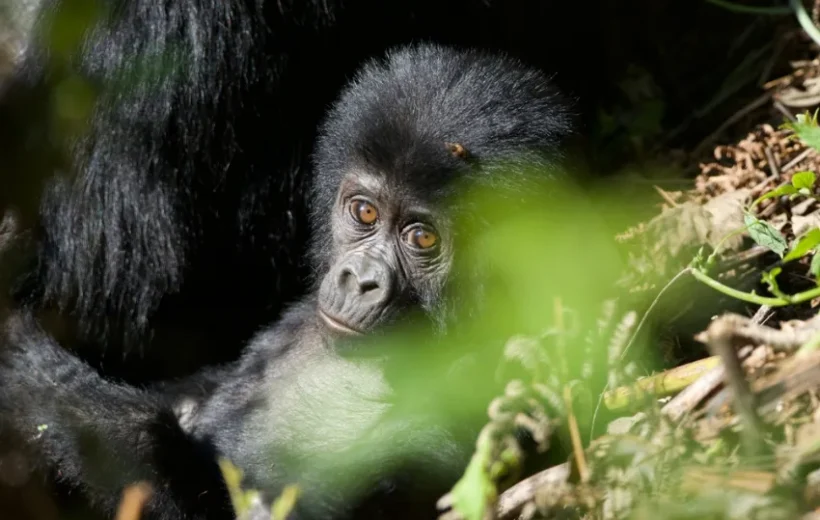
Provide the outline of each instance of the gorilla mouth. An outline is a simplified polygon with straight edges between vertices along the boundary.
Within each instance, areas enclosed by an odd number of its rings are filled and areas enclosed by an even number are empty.
[[[363,333],[330,316],[321,309],[317,309],[319,315],[328,327],[335,331],[345,335],[356,336],[361,336]]]

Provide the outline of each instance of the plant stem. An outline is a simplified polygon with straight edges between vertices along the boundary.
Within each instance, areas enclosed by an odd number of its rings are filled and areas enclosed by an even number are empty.
[[[816,43],[820,46],[820,32],[806,11],[801,0],[790,0],[790,5],[800,25],[807,35]]]
[[[727,286],[716,280],[710,277],[704,272],[696,268],[690,267],[688,269],[696,279],[722,293],[740,300],[750,303],[761,305],[767,305],[771,307],[778,307],[806,302],[818,297],[820,297],[820,287],[807,291],[792,295],[785,295],[779,298],[766,297],[740,291]]]

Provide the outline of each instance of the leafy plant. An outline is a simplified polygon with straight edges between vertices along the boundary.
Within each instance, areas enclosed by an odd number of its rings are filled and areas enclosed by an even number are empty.
[[[818,126],[818,110],[813,115],[808,112],[802,114],[798,114],[796,122],[786,122],[780,127],[791,130],[794,132],[794,137],[799,139],[808,146],[816,150],[820,151],[820,126]]]
[[[757,244],[768,248],[783,258],[783,254],[788,248],[788,244],[784,236],[768,222],[759,219],[750,213],[744,214],[744,223],[751,237]]]
[[[787,196],[790,201],[800,197],[817,198],[815,191],[818,176],[813,171],[803,171],[793,174],[790,182],[772,189],[757,198],[744,212],[744,229],[755,243],[776,253],[781,259],[778,265],[763,273],[761,279],[768,287],[774,298],[760,296],[754,293],[746,293],[732,289],[708,276],[707,271],[713,264],[719,248],[706,258],[700,253],[688,267],[693,275],[702,282],[727,295],[752,303],[773,306],[787,305],[805,302],[820,296],[820,287],[796,294],[789,295],[780,290],[776,278],[782,271],[782,265],[802,258],[811,254],[810,272],[817,280],[820,274],[820,228],[814,228],[789,242],[785,236],[768,222],[755,216],[755,209],[762,202],[768,199]],[[817,112],[811,114],[807,113],[798,116],[797,121],[784,123],[782,127],[794,131],[793,137],[799,139],[807,146],[820,151],[820,129]]]

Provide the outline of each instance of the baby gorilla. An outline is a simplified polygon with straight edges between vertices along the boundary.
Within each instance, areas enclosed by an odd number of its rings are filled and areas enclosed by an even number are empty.
[[[15,315],[6,324],[0,375],[0,412],[30,443],[34,457],[108,512],[115,507],[123,487],[140,479],[152,483],[154,492],[144,518],[173,519],[232,518],[231,508],[215,460],[224,456],[244,471],[245,486],[260,490],[267,504],[292,482],[304,490],[294,515],[299,518],[435,518],[435,501],[464,469],[474,438],[445,427],[423,412],[398,413],[381,357],[351,359],[346,354],[365,339],[420,312],[438,333],[447,330],[454,306],[449,290],[457,276],[470,277],[453,269],[456,251],[453,221],[469,210],[452,203],[461,180],[507,189],[526,172],[553,171],[561,139],[570,134],[570,117],[558,94],[542,74],[506,57],[474,51],[462,52],[431,44],[399,49],[363,67],[332,108],[321,130],[315,158],[315,184],[312,199],[313,241],[311,255],[317,277],[315,291],[252,341],[241,361],[182,383],[143,390],[106,381],[58,346],[39,329],[31,316]]]

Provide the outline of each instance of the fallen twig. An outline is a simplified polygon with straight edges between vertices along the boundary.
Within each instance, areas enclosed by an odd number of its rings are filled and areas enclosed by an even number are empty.
[[[756,411],[756,396],[751,390],[743,370],[741,362],[733,345],[733,340],[736,336],[736,329],[735,320],[724,317],[728,319],[719,318],[713,322],[707,330],[708,345],[711,351],[720,357],[724,368],[725,383],[733,390],[737,408],[747,427],[745,431],[749,444],[750,451],[756,450],[761,444],[764,426]]]
[[[768,165],[771,173],[776,179],[780,179],[780,173],[777,162],[775,159],[771,149],[771,147],[767,146],[763,149],[766,156]]]
[[[708,395],[718,388],[724,379],[724,369],[721,364],[710,369],[697,380],[682,391],[665,405],[660,411],[674,421],[680,420],[684,416],[691,411]],[[767,306],[760,306],[750,320],[750,322],[757,325],[761,325],[767,321],[771,314],[771,308]]]
[[[570,467],[569,462],[549,468],[525,479],[506,490],[500,496],[497,505],[497,513],[499,520],[504,520],[512,518],[519,512],[524,505],[532,501],[539,490],[545,490],[558,484],[566,483],[570,474]]]
[[[758,413],[766,413],[771,406],[776,406],[778,402],[787,397],[801,394],[817,387],[820,380],[820,352],[816,352],[798,358],[793,358],[789,360],[774,374],[758,381],[753,386],[756,391],[758,409]]]
[[[608,409],[614,410],[626,407],[648,393],[657,398],[677,393],[683,389],[687,388],[702,377],[707,372],[717,367],[720,359],[715,356],[706,358],[664,371],[654,375],[639,379],[633,384],[619,387],[605,393],[604,401]]]
[[[807,148],[804,150],[787,163],[781,169],[782,173],[787,173],[798,164],[802,161],[806,159],[812,152],[812,148]]]
[[[568,424],[573,451],[573,453],[579,473],[581,482],[587,482],[589,478],[589,471],[578,427],[577,419],[575,416],[572,405],[572,400],[571,387],[567,385],[564,389],[564,400],[567,408]]]
[[[724,369],[722,364],[714,367],[704,374],[696,381],[686,388],[664,406],[662,407],[661,412],[674,421],[680,420],[684,416],[696,407],[703,399],[717,388],[724,381]]]
[[[759,344],[765,344],[771,347],[776,351],[793,352],[812,339],[820,330],[820,314],[807,321],[799,328],[776,329],[755,323],[751,319],[735,314],[725,314],[715,320],[710,328],[714,327],[717,322],[730,328],[734,336]],[[708,329],[705,334],[700,334],[695,338],[703,342],[708,342],[709,334]]]

